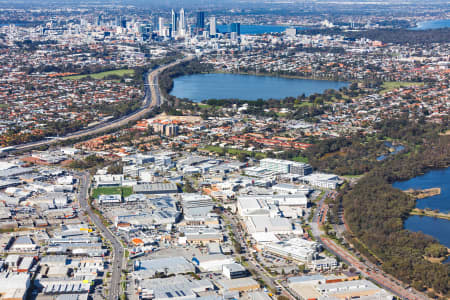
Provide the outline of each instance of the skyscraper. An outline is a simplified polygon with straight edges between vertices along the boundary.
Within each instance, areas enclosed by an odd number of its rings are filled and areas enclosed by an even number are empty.
[[[123,16],[121,19],[121,26],[122,28],[126,28],[127,26],[127,21]]]
[[[179,36],[185,36],[186,31],[186,27],[185,12],[183,8],[180,9],[179,25],[178,32],[177,32]]]
[[[198,13],[197,11],[196,26],[197,30],[206,28],[205,27],[205,12],[201,11],[199,11]]]
[[[158,20],[158,35],[160,36],[164,36],[164,19],[161,17],[159,17]]]
[[[230,32],[232,33],[234,32],[238,35],[236,36],[240,36],[240,23],[231,23],[230,28]]]
[[[172,9],[171,16],[171,36],[174,38],[178,30],[178,16],[176,12]]]
[[[210,25],[209,23],[210,29],[210,34],[211,36],[215,36],[217,34],[216,25],[216,18],[214,17],[210,17]]]

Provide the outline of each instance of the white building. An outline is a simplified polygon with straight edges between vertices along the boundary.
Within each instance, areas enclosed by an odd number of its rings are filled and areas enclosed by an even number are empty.
[[[329,174],[315,173],[317,174],[311,174],[300,179],[304,182],[317,187],[329,189],[336,189],[342,182],[337,175]]]
[[[122,202],[122,198],[121,195],[117,194],[112,194],[114,195],[99,195],[98,203],[101,204],[117,204]]]
[[[286,241],[264,245],[264,250],[286,258],[290,258],[297,261],[310,263],[314,259],[316,259],[320,250],[320,245],[316,242],[309,241],[299,238],[293,238],[293,239]]]
[[[27,273],[18,273],[2,272],[0,275],[0,293],[1,299],[15,299],[13,300],[21,299],[25,299],[30,283],[30,275]]]

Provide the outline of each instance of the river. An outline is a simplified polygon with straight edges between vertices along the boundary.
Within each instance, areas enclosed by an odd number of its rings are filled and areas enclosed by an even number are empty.
[[[393,186],[402,190],[413,189],[423,189],[437,187],[441,187],[441,194],[435,196],[417,200],[416,206],[421,209],[425,208],[438,209],[442,212],[450,212],[450,168],[434,170],[425,174],[406,181],[398,182],[394,183]],[[405,222],[405,228],[412,231],[421,231],[438,239],[440,243],[450,248],[450,221],[448,220],[434,218],[421,216],[410,216]],[[446,262],[450,262],[448,258]]]
[[[432,29],[449,28],[450,26],[450,19],[444,19],[442,20],[434,20],[421,22],[417,23],[417,26],[413,28],[410,29],[414,30],[423,30]]]
[[[174,79],[174,85],[170,94],[180,98],[187,98],[196,102],[209,99],[231,99],[254,100],[261,99],[265,100],[270,99],[281,99],[290,96],[296,97],[304,93],[306,96],[316,93],[321,93],[328,89],[337,89],[348,86],[350,83],[335,81],[286,78],[280,77],[233,74],[221,74],[213,73],[211,74],[199,74],[182,76]]]
[[[276,25],[247,25],[241,24],[240,27],[240,33],[243,34],[250,34],[252,35],[256,34],[277,33],[281,33],[285,31],[288,26]],[[223,33],[230,32],[229,25],[218,25],[217,28],[219,32]],[[294,27],[299,30],[308,29],[305,27]]]

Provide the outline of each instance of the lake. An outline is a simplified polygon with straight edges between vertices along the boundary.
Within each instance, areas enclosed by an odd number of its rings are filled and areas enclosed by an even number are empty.
[[[428,172],[425,174],[406,181],[398,182],[394,183],[393,186],[402,190],[413,189],[424,189],[436,187],[441,187],[441,194],[435,196],[417,200],[416,207],[423,209],[425,208],[438,209],[442,212],[450,212],[450,167],[445,169],[435,170]]]
[[[450,19],[444,19],[442,20],[438,20],[426,21],[417,23],[417,26],[413,28],[410,29],[414,30],[423,30],[432,29],[449,28],[450,26]]]
[[[240,26],[240,30],[241,34],[256,34],[277,33],[281,33],[285,31],[286,29],[290,27],[291,26],[269,25],[247,25],[241,24]],[[229,32],[229,30],[228,25],[217,25],[217,30],[222,33]],[[295,27],[300,30],[304,29],[308,29],[305,27]]]
[[[428,172],[425,174],[406,181],[393,183],[393,186],[402,190],[406,190],[411,188],[416,189],[423,189],[435,187],[441,187],[441,194],[435,196],[417,200],[416,207],[423,209],[424,208],[438,209],[442,212],[450,212],[450,168],[445,169],[435,170]],[[450,221],[442,219],[420,216],[410,216],[405,222],[405,228],[412,231],[421,231],[424,233],[432,236],[439,240],[439,242],[447,247],[450,247]]]
[[[233,74],[221,74],[213,73],[211,74],[200,74],[188,75],[174,78],[174,85],[170,94],[180,98],[187,98],[196,102],[211,99],[229,99],[256,100],[260,98],[264,100],[271,99],[281,99],[289,96],[296,97],[304,93],[306,96],[316,93],[321,93],[328,89],[337,89],[350,85],[346,82],[320,80],[296,79],[279,77]]]

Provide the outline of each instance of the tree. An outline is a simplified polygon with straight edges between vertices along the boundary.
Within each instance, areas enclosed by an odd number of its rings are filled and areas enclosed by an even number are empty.
[[[446,256],[448,253],[448,251],[446,247],[442,245],[438,244],[430,244],[425,250],[425,255],[431,257],[436,258],[440,258]]]

